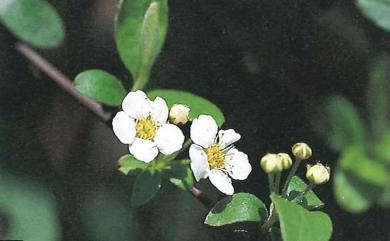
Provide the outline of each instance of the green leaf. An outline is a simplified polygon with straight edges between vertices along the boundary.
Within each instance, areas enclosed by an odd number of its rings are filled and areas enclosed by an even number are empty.
[[[373,150],[374,157],[381,161],[385,163],[390,163],[390,131],[387,131],[383,133],[381,139],[371,146]]]
[[[131,174],[138,174],[140,170],[141,171],[145,170],[148,166],[148,164],[142,161],[137,160],[136,158],[129,154],[122,156],[118,161],[118,168],[122,173],[126,175],[130,173]]]
[[[335,196],[338,203],[343,209],[353,213],[363,212],[367,210],[371,205],[374,200],[373,196],[367,194],[373,191],[370,186],[361,181],[357,178],[352,175],[345,172],[337,168],[333,176],[333,180]]]
[[[388,130],[389,123],[388,119],[389,109],[389,100],[388,94],[390,90],[388,81],[390,80],[390,71],[388,70],[390,66],[390,58],[385,55],[378,57],[374,59],[370,65],[369,72],[369,78],[370,78],[367,89],[367,106],[368,114],[370,125],[372,132],[375,141],[382,138],[384,133]]]
[[[375,159],[370,158],[367,154],[365,150],[364,146],[356,145],[348,148],[342,153],[340,158],[338,168],[340,168],[344,171],[349,173],[359,178],[362,182],[366,182],[375,186],[382,187],[386,186],[389,182],[389,176],[385,166],[383,163]]]
[[[193,177],[192,172],[189,165],[190,161],[191,160],[182,160],[180,161],[176,161],[171,164],[167,174],[170,182],[179,188],[185,191],[187,191],[191,190],[194,185],[194,181]]]
[[[159,96],[166,100],[169,107],[170,107],[174,104],[184,104],[190,107],[190,119],[192,120],[196,118],[201,114],[205,114],[213,116],[219,126],[221,126],[225,121],[224,115],[220,109],[216,105],[209,101],[203,98],[188,92],[183,91],[163,89],[149,91],[148,96],[152,99]]]
[[[333,97],[328,100],[325,106],[325,116],[328,118],[322,119],[317,121],[316,125],[316,129],[319,133],[326,140],[330,147],[335,150],[340,151],[349,145],[357,143],[363,143],[365,140],[365,133],[363,124],[359,115],[352,103],[346,99],[342,97]]]
[[[1,214],[5,214],[5,217],[10,225],[7,237],[4,237],[2,231],[2,238],[6,239],[15,240],[23,239],[24,240],[35,240],[56,241],[60,240],[60,235],[61,233],[55,198],[48,188],[42,184],[33,180],[9,174],[2,171],[0,174],[0,198]]]
[[[64,28],[61,19],[53,7],[45,1],[39,0],[0,0],[0,21],[19,39],[39,48],[47,48],[56,46],[64,39]]]
[[[277,211],[279,217],[282,236],[284,241],[326,241],[330,240],[332,232],[332,224],[331,220],[327,214],[319,211],[309,211],[305,209],[299,205],[293,202],[284,199],[276,195],[272,195],[271,197]]]
[[[248,193],[238,193],[231,196],[229,196],[219,201],[212,209],[207,216],[205,220],[205,224],[212,226],[221,226],[234,223],[241,222],[262,222],[266,220],[267,214],[267,210],[264,204],[260,199],[253,195]]]
[[[83,72],[76,76],[74,83],[75,87],[79,91],[83,94],[107,105],[116,107],[120,106],[126,94],[126,91],[121,82],[114,76],[104,71],[100,70],[88,70]]]
[[[145,85],[151,68],[164,43],[168,25],[168,11],[167,0],[122,0],[120,6],[116,20],[115,37],[117,46],[121,59],[132,74],[135,81],[133,89],[140,89]]]
[[[383,29],[387,31],[390,31],[390,1],[388,0],[358,0],[357,3],[358,8],[359,8],[363,15],[369,19],[374,22],[374,24]]]
[[[296,197],[306,189],[307,185],[303,180],[296,176],[293,176],[287,190],[287,199],[292,200]],[[309,210],[321,208],[325,205],[311,189],[309,192],[307,192],[302,200],[299,204],[305,208]]]
[[[161,174],[160,172],[156,172],[152,173],[148,170],[146,170],[137,176],[137,177],[133,187],[133,190],[131,198],[131,203],[132,207],[138,207],[143,205],[153,198],[161,188]]]

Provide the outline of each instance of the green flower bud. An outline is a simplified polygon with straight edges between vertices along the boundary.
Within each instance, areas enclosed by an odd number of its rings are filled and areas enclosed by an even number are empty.
[[[187,123],[189,119],[189,114],[190,108],[187,106],[183,104],[174,104],[171,108],[169,114],[169,118],[170,122],[176,125],[180,124],[184,124],[183,125]]]
[[[276,154],[280,157],[282,164],[282,166],[284,170],[289,169],[292,165],[292,160],[290,156],[286,153],[280,153]]]
[[[322,165],[321,163],[317,163],[316,165],[312,166],[311,165],[307,165],[307,167],[306,178],[311,182],[317,185],[320,185],[325,183],[329,181],[330,177],[330,168],[327,166]]]
[[[303,160],[309,159],[312,155],[312,149],[305,143],[296,143],[292,148],[292,152],[294,156],[299,158]]]
[[[272,173],[278,173],[282,171],[283,170],[282,161],[280,157],[276,154],[266,154],[266,155],[262,157],[260,163],[262,168],[265,172],[269,174]]]

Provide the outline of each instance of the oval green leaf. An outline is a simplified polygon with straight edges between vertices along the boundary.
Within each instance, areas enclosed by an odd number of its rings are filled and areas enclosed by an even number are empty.
[[[368,185],[361,181],[357,178],[337,168],[333,176],[334,193],[335,193],[336,200],[341,207],[348,212],[357,213],[366,211],[371,205],[374,201],[372,196],[366,195],[372,191]]]
[[[107,105],[116,107],[120,105],[126,94],[126,91],[120,80],[114,76],[104,71],[100,70],[87,70],[77,75],[74,82],[75,88],[83,94],[89,97]]]
[[[205,220],[205,224],[212,226],[221,226],[241,222],[263,222],[267,217],[267,211],[266,207],[262,201],[254,195],[247,193],[238,193],[231,196],[229,196],[219,201],[212,209],[207,216]]]
[[[390,31],[390,1],[388,0],[358,0],[357,5],[360,10],[364,16],[371,20],[374,24],[383,29],[387,31]]]
[[[330,240],[333,228],[331,220],[327,214],[319,211],[309,211],[305,209],[301,206],[293,202],[284,199],[276,195],[272,195],[271,197],[277,211],[279,218],[282,235],[284,241],[326,241]]]
[[[325,105],[325,114],[326,118],[317,119],[315,122],[315,129],[327,142],[330,147],[335,150],[340,151],[352,144],[361,143],[365,142],[365,133],[364,126],[360,117],[358,113],[352,103],[348,100],[342,97],[337,96],[329,99]]]
[[[19,39],[39,48],[48,48],[57,46],[64,39],[64,29],[62,21],[54,8],[45,1],[39,0],[0,0],[0,21]]]
[[[9,220],[10,228],[7,237],[1,237],[7,239],[16,240],[20,239],[27,240],[35,240],[56,241],[60,240],[61,230],[54,195],[42,184],[29,179],[18,176],[11,175],[7,173],[1,172],[0,175],[0,201],[1,211]]]
[[[307,185],[302,179],[296,176],[293,176],[287,190],[287,199],[292,200],[296,197],[306,189]],[[311,189],[310,191],[306,193],[304,197],[300,202],[299,204],[305,208],[309,210],[321,208],[325,205]]]
[[[156,57],[159,53],[164,43],[168,25],[168,8],[166,0],[122,0],[119,9],[116,20],[115,34],[115,38],[120,57],[128,69],[132,74],[134,80],[136,81],[134,89],[137,89],[146,83],[137,83],[138,79],[142,82],[147,78],[150,70]]]
[[[134,184],[131,199],[131,203],[132,207],[137,207],[141,206],[145,204],[155,196],[160,189],[161,187],[161,174],[160,172],[156,172],[152,173],[148,170],[144,170],[141,174],[138,175]]]
[[[177,161],[171,162],[170,166],[167,172],[168,177],[170,182],[179,188],[185,191],[190,191],[194,185],[194,180],[192,172],[189,165],[190,161],[191,160],[180,160],[182,161]]]
[[[129,154],[122,156],[118,161],[118,168],[123,174],[128,175],[129,173],[132,174],[139,174],[139,171],[141,171],[145,170],[148,166],[148,164],[142,161],[137,160],[136,158]]]
[[[148,96],[152,99],[159,96],[166,100],[169,107],[170,107],[174,104],[184,104],[190,107],[190,119],[192,120],[196,118],[202,114],[211,115],[216,121],[219,127],[225,122],[224,115],[220,109],[216,105],[209,101],[201,97],[188,92],[175,90],[163,89],[159,89],[148,92]]]

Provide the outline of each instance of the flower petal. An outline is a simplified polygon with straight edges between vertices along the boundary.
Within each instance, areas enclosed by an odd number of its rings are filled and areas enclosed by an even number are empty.
[[[189,154],[191,161],[191,168],[194,174],[196,181],[198,181],[202,178],[207,178],[210,170],[209,165],[207,160],[207,156],[202,147],[199,146],[195,144],[192,144],[189,150]]]
[[[159,97],[156,97],[154,101],[151,102],[151,108],[152,106],[151,113],[151,117],[160,124],[163,124],[167,122],[168,116],[168,112],[169,112],[167,104],[165,100]]]
[[[130,92],[124,99],[122,103],[122,108],[125,113],[134,119],[136,119],[149,116],[152,108],[151,107],[151,102],[143,91],[138,90],[134,92]]]
[[[245,153],[241,152],[234,148],[230,150],[229,150],[227,154],[226,155],[226,163],[225,167],[229,174],[233,179],[240,180],[245,180],[251,172],[252,168],[249,162],[248,157]]]
[[[112,122],[113,130],[115,134],[122,143],[126,144],[130,144],[134,141],[135,135],[136,137],[135,121],[131,118],[124,112],[120,111],[114,117]]]
[[[218,127],[215,121],[212,116],[206,115],[200,115],[198,118],[194,119],[190,129],[190,136],[194,143],[206,148],[210,147],[214,142],[218,129]]]
[[[241,137],[241,135],[236,132],[232,129],[227,129],[229,130],[220,130],[218,133],[219,140],[218,142],[218,146],[222,149],[226,148],[228,146],[238,141]]]
[[[155,137],[154,140],[157,146],[161,153],[168,155],[181,149],[184,141],[184,136],[181,130],[176,126],[172,124],[165,124],[158,129]]]
[[[209,178],[212,184],[219,190],[227,195],[232,195],[234,192],[234,188],[231,182],[231,180],[226,173],[222,172],[224,171],[214,169],[210,171]]]
[[[136,138],[132,144],[129,148],[130,153],[137,159],[141,161],[143,161],[147,163],[151,162],[158,154],[158,149],[156,145],[153,141],[140,139],[141,138]]]

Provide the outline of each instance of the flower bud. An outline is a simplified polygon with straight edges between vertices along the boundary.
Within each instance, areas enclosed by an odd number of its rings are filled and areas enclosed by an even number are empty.
[[[307,166],[306,178],[311,182],[317,185],[320,185],[325,183],[329,181],[330,177],[330,168],[321,164],[322,163],[318,163],[314,166],[308,165]]]
[[[292,152],[294,156],[299,158],[303,160],[309,159],[312,155],[312,149],[305,143],[296,143],[292,148]]]
[[[169,118],[170,122],[176,125],[179,124],[183,124],[183,125],[187,123],[189,119],[189,114],[190,108],[187,106],[183,104],[174,104],[171,108],[169,114]]]
[[[282,166],[284,170],[289,169],[292,165],[292,160],[290,156],[286,153],[280,153],[276,154],[280,157],[282,164]]]
[[[276,154],[266,154],[266,155],[262,157],[260,163],[263,170],[267,173],[278,173],[282,171],[283,170],[282,161],[280,157]]]

